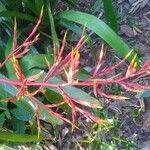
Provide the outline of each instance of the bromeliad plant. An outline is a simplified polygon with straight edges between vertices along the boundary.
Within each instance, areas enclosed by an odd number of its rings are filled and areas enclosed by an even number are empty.
[[[0,70],[9,62],[11,62],[15,71],[16,76],[16,80],[12,80],[1,75],[0,78],[0,87],[2,84],[14,86],[17,93],[12,96],[4,98],[0,102],[14,102],[18,101],[22,104],[27,99],[33,109],[37,120],[38,132],[39,136],[41,128],[40,125],[40,120],[44,109],[44,114],[48,113],[54,119],[52,120],[59,119],[65,121],[72,125],[73,130],[76,126],[76,119],[77,113],[81,113],[83,116],[89,120],[102,125],[106,125],[107,121],[102,119],[87,111],[84,107],[88,107],[93,109],[97,108],[101,108],[101,105],[94,100],[88,101],[81,96],[81,99],[77,96],[72,96],[73,93],[71,93],[67,90],[68,86],[70,89],[72,86],[79,87],[85,86],[91,88],[96,97],[98,96],[103,96],[110,99],[124,100],[129,98],[119,95],[108,94],[100,88],[102,85],[116,83],[123,87],[126,91],[139,92],[143,89],[147,89],[150,88],[150,85],[142,85],[135,82],[134,83],[134,79],[142,77],[149,75],[150,71],[150,60],[147,60],[138,71],[137,69],[136,54],[133,58],[130,64],[127,69],[126,73],[120,73],[113,76],[109,76],[108,78],[103,78],[106,76],[112,71],[124,63],[129,56],[131,55],[132,51],[130,51],[124,59],[118,62],[112,66],[102,69],[101,70],[105,53],[104,45],[102,45],[97,65],[90,77],[85,80],[80,80],[76,77],[79,70],[80,60],[80,50],[86,40],[85,37],[84,32],[75,47],[69,53],[64,56],[64,52],[66,41],[67,32],[65,33],[60,50],[57,52],[54,45],[53,54],[54,60],[53,65],[45,56],[45,61],[47,65],[48,71],[43,70],[36,73],[27,77],[26,76],[23,69],[20,64],[21,60],[28,55],[30,48],[39,38],[39,34],[36,35],[37,30],[41,22],[42,18],[42,11],[40,17],[36,25],[32,31],[20,46],[17,43],[17,25],[15,20],[14,24],[13,47],[12,51],[0,65]],[[47,88],[51,89],[55,88],[57,92],[61,95],[62,99],[59,103],[42,103],[36,96],[41,93],[45,95]],[[71,108],[72,116],[71,120],[65,115],[56,109],[53,109],[66,104]],[[61,75],[65,76],[66,80],[64,81],[60,79]],[[78,89],[73,91],[78,92]],[[78,95],[79,93],[75,93]]]

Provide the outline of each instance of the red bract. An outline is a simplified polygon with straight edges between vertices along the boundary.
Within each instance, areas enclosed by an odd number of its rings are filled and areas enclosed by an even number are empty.
[[[33,30],[30,34],[20,46],[17,45],[16,35],[17,31],[16,30],[17,26],[15,20],[14,27],[14,32],[13,49],[10,54],[6,57],[5,61],[1,63],[0,68],[4,66],[7,61],[11,59],[16,73],[17,81],[13,81],[8,79],[0,78],[0,82],[8,83],[16,87],[19,92],[15,95],[11,97],[6,99],[6,101],[12,101],[16,99],[20,99],[26,96],[30,99],[32,103],[34,103],[37,109],[35,113],[37,117],[38,128],[40,132],[39,113],[40,113],[39,109],[43,108],[47,110],[51,114],[52,114],[61,119],[71,124],[73,128],[77,126],[75,125],[76,119],[77,112],[80,113],[88,119],[97,123],[101,124],[105,124],[106,122],[85,110],[85,107],[96,108],[101,108],[93,103],[94,104],[89,103],[89,102],[74,98],[67,94],[63,89],[63,87],[68,86],[78,86],[76,87],[86,86],[91,87],[91,91],[93,89],[95,96],[102,96],[111,99],[124,100],[129,98],[119,95],[108,94],[101,90],[101,86],[103,85],[115,83],[120,85],[128,91],[137,92],[141,91],[143,89],[149,89],[150,85],[141,85],[134,82],[134,79],[146,76],[150,73],[150,60],[147,60],[139,70],[136,70],[137,67],[136,56],[132,60],[127,69],[126,73],[120,73],[116,75],[106,78],[103,77],[106,76],[112,71],[123,64],[130,55],[132,51],[122,60],[113,65],[103,69],[101,67],[103,63],[105,50],[103,43],[100,53],[98,63],[90,77],[87,80],[83,81],[78,80],[76,76],[77,75],[80,61],[80,49],[85,42],[84,31],[79,41],[69,54],[63,57],[62,55],[64,51],[66,41],[66,37],[67,33],[66,32],[59,52],[55,51],[54,47],[54,64],[50,64],[48,59],[44,59],[47,63],[49,69],[46,75],[42,82],[37,82],[37,81],[44,71],[38,73],[29,77],[25,77],[17,59],[19,58],[21,59],[24,55],[28,53],[29,47],[37,41],[39,35],[35,35],[42,19],[42,11],[40,17],[36,25]],[[62,96],[64,101],[57,104],[44,104],[36,99],[36,93],[44,93],[46,87],[56,87]],[[72,111],[72,121],[71,121],[61,114],[52,111],[51,108],[54,107],[58,107],[66,103],[68,104]],[[48,80],[53,77],[62,75],[64,72],[67,80],[62,83],[49,83]],[[35,86],[39,88],[35,91],[30,93],[29,86]]]

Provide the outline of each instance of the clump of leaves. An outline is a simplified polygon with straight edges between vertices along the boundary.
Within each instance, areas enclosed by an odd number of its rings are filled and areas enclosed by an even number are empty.
[[[101,88],[102,85],[115,83],[120,85],[126,90],[134,92],[139,92],[143,89],[149,89],[150,85],[142,85],[133,81],[135,80],[133,79],[142,77],[148,75],[150,71],[150,60],[148,60],[143,64],[139,70],[135,69],[137,68],[136,55],[132,60],[127,69],[126,73],[120,73],[115,75],[108,78],[104,78],[104,76],[108,75],[111,71],[123,64],[133,51],[130,51],[125,58],[112,66],[102,69],[101,66],[102,66],[105,53],[104,45],[102,45],[97,64],[96,68],[88,79],[82,81],[77,78],[77,74],[79,70],[80,58],[80,50],[86,40],[85,37],[84,32],[75,47],[69,53],[64,56],[63,55],[66,42],[66,38],[67,34],[65,33],[60,50],[56,52],[55,45],[53,51],[54,63],[50,65],[50,61],[45,57],[45,60],[47,65],[48,71],[46,72],[43,70],[27,77],[24,73],[24,71],[21,67],[20,62],[28,53],[30,49],[30,46],[34,44],[39,38],[39,34],[36,35],[37,30],[41,22],[42,18],[42,11],[39,19],[33,30],[20,46],[19,44],[18,46],[16,37],[17,31],[16,19],[14,23],[13,47],[12,51],[0,65],[0,69],[5,66],[8,61],[11,61],[16,75],[16,80],[12,80],[1,76],[0,79],[0,83],[9,84],[13,86],[17,89],[17,93],[14,95],[6,98],[2,101],[9,102],[19,101],[22,102],[26,97],[32,103],[37,121],[38,131],[38,136],[40,135],[41,129],[40,123],[41,111],[44,110],[51,116],[54,116],[72,125],[72,129],[76,128],[76,119],[77,113],[81,113],[83,116],[89,120],[102,125],[106,125],[107,121],[102,119],[87,111],[84,107],[88,107],[93,109],[97,108],[101,109],[101,105],[92,101],[88,101],[81,99],[72,96],[72,94],[67,92],[66,87],[74,86],[79,87],[83,86],[90,87],[97,98],[98,95],[111,99],[124,100],[129,98],[120,95],[116,95],[105,93]],[[52,104],[54,103],[47,104],[43,103],[36,98],[39,93],[45,94],[46,88],[54,88],[58,91],[62,98],[62,100],[58,103]],[[71,108],[72,116],[71,121],[67,116],[52,108],[57,108],[63,105],[66,104]],[[61,75],[65,75],[66,81],[60,80],[54,82],[54,77],[60,77]]]

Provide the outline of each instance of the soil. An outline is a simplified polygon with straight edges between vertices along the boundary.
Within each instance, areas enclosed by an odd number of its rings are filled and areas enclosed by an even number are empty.
[[[118,6],[117,7],[118,13],[120,17],[119,23],[120,29],[120,34],[121,36],[130,46],[135,48],[140,55],[141,60],[149,59],[150,57],[150,1],[144,0],[143,1],[137,0],[121,0],[114,3]],[[150,107],[148,107],[150,103],[146,103],[150,100],[150,97],[146,98],[143,101],[146,108],[144,112],[140,113],[138,117],[138,125],[135,121],[133,115],[130,113],[125,109],[122,110],[121,120],[124,121],[123,126],[122,124],[122,129],[124,133],[123,137],[131,140],[135,142],[138,146],[140,148],[150,149],[150,146],[147,147],[148,144],[144,147],[144,143],[150,143]],[[133,100],[131,99],[132,102],[135,103],[139,102],[141,100],[137,99]],[[137,7],[133,10],[136,3]]]

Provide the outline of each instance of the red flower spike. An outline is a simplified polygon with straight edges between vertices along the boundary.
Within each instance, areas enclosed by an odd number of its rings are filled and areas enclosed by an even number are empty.
[[[145,71],[150,71],[150,59],[146,60],[142,67],[141,66],[140,72]],[[148,74],[149,74],[149,73],[148,72]]]
[[[26,54],[29,52],[29,48],[25,48],[23,51],[16,55],[16,58],[21,58]]]
[[[75,50],[73,48],[71,55],[71,59],[70,66],[68,74],[68,83],[70,83],[70,84],[74,82],[74,80],[75,76],[78,71],[79,62],[80,56],[78,48],[77,50]]]
[[[94,79],[93,84],[93,92],[95,96],[96,98],[97,96],[97,86],[98,86],[96,81]]]
[[[59,86],[58,89],[64,100],[70,107],[72,111],[72,132],[74,130],[76,119],[76,111],[75,106],[71,98],[70,96],[69,98],[69,94],[68,96]]]
[[[40,72],[34,75],[33,75],[27,79],[28,84],[30,82],[36,81],[38,78],[39,80],[39,78],[44,72],[45,71],[40,71]]]
[[[67,31],[66,31],[63,38],[62,44],[59,54],[59,56],[57,57],[61,58],[62,57],[62,53],[63,53],[66,42],[67,35]]]
[[[133,75],[136,71],[137,66],[137,62],[135,62],[135,61],[137,57],[137,55],[135,55],[132,60],[129,66],[128,67],[127,71],[125,76],[128,77],[132,76],[132,73]]]
[[[137,93],[141,92],[142,90],[143,89],[135,87],[131,87],[128,85],[126,86],[125,84],[121,84],[122,87],[128,91],[134,92]]]
[[[140,89],[150,89],[150,85],[141,85],[137,83],[135,83],[129,82],[131,83],[127,82],[124,83],[122,82],[124,85],[135,88]]]
[[[49,108],[58,107],[66,103],[63,101],[62,102],[55,104],[47,104],[45,105]]]
[[[105,69],[100,72],[99,76],[102,76],[107,74],[116,68],[123,64],[131,54],[133,52],[133,48],[125,57],[125,58],[114,65],[109,67]]]
[[[104,44],[102,42],[101,50],[99,56],[98,63],[95,70],[94,71],[93,75],[91,76],[94,77],[97,75],[97,74],[102,64],[103,59],[104,55]]]
[[[14,20],[14,29],[13,34],[14,32],[13,39],[13,49],[16,49],[17,47],[17,34],[16,36],[17,32],[17,26],[16,17]]]
[[[76,111],[77,110],[82,114],[88,119],[89,119],[89,120],[101,125],[106,125],[107,123],[108,122],[104,120],[99,118],[99,117],[96,116],[84,110],[79,108],[80,107],[76,107]]]
[[[35,114],[37,121],[38,134],[38,138],[40,138],[41,128],[40,122],[39,113],[40,113],[39,110],[38,106],[36,106]]]
[[[46,57],[44,57],[48,68],[50,71],[51,66],[49,61],[48,61]]]
[[[97,89],[98,94],[101,96],[103,96],[110,99],[119,100],[125,100],[130,98],[127,97],[118,95],[106,94],[99,89]]]
[[[92,103],[85,101],[79,99],[71,98],[73,102],[74,101],[76,103],[81,105],[84,106],[92,108],[97,108],[101,109],[103,107],[100,105],[98,105],[94,103]]]
[[[2,68],[9,59],[14,55],[20,51],[23,47],[27,47],[28,45],[28,48],[30,44],[31,45],[36,41],[32,41],[31,38],[33,38],[33,37],[37,30],[41,22],[43,13],[43,7],[42,7],[40,16],[38,21],[34,28],[30,34],[20,46],[13,48],[12,52],[7,56],[5,60],[1,63],[0,68]],[[14,37],[15,39],[13,41],[13,45],[16,46],[17,42],[15,41],[16,37],[16,32],[17,22],[14,26]],[[37,40],[37,37],[36,38]]]
[[[57,55],[56,46],[54,42],[53,43],[53,53],[54,63],[58,62],[57,61],[58,53]]]
[[[81,113],[88,118],[93,121],[96,121],[96,123],[100,123],[99,124],[103,122],[105,121],[103,121],[97,117],[88,112],[84,111],[76,106],[76,102],[77,103],[81,105],[93,108],[100,108],[100,107],[93,104],[93,105],[87,102],[76,99],[75,99],[71,97],[66,93],[59,87],[59,90],[61,94],[64,99],[65,102],[71,107],[72,111],[72,125],[76,125],[75,124],[76,118],[76,113],[77,111]],[[74,128],[74,127],[75,126],[72,126],[72,132]]]
[[[18,60],[17,60],[15,55],[13,55],[12,61],[16,74],[18,80],[22,82],[25,78],[24,74],[23,74],[20,66]]]
[[[42,20],[43,15],[43,11],[44,7],[42,5],[40,16],[38,21],[37,22],[37,23],[32,31],[29,35],[24,42],[25,43],[31,40],[31,37],[32,39],[34,35],[38,29],[40,24]]]
[[[19,100],[24,98],[24,97],[28,95],[28,92],[26,88],[25,89],[23,85],[22,88],[20,88],[19,92],[15,95],[11,97],[5,99],[4,101],[7,102],[11,102],[15,100]]]

